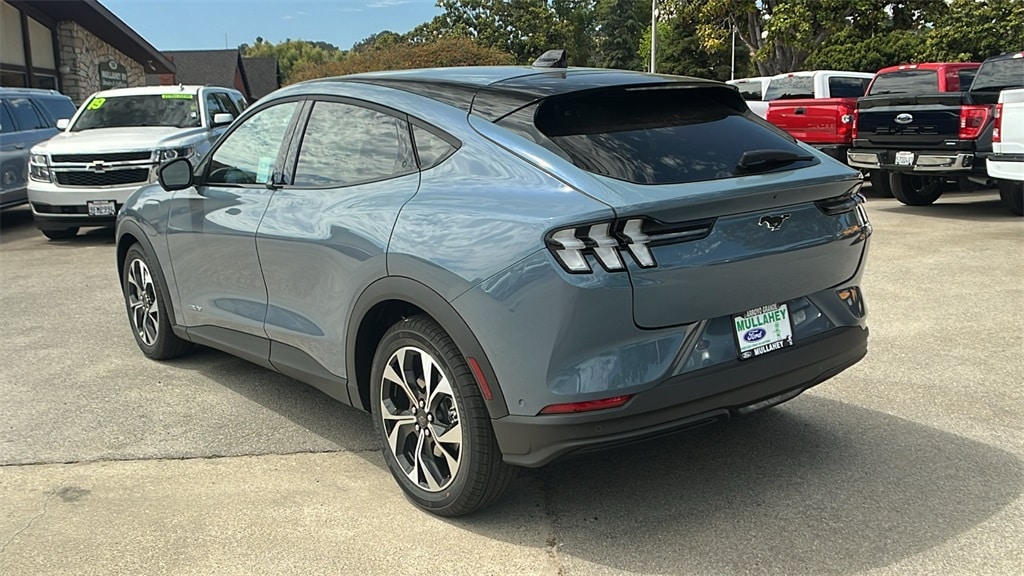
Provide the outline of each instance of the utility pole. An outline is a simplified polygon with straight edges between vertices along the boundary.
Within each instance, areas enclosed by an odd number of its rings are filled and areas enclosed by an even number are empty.
[[[731,65],[731,80],[735,80],[735,68],[736,46],[736,35],[737,31],[735,25],[732,28],[732,42]]]
[[[652,0],[651,40],[650,71],[652,74],[656,72],[656,59],[657,25],[657,18],[658,14],[657,9],[657,0]]]

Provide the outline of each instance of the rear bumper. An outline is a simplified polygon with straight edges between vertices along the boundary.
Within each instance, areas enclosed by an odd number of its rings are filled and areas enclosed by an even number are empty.
[[[898,150],[888,150],[852,149],[847,152],[847,163],[852,167],[866,169],[883,170],[899,172],[941,175],[948,174],[958,175],[976,172],[984,172],[984,161],[976,156],[974,152],[952,151],[915,151],[913,160],[911,164],[895,164],[895,157]]]
[[[987,168],[989,176],[994,178],[1019,181],[1024,179],[1024,154],[993,154],[987,158]]]
[[[727,364],[675,377],[650,390],[637,395],[620,408],[578,414],[531,416],[509,416],[491,421],[506,462],[524,467],[538,467],[566,454],[615,446],[661,435],[746,413],[785,401],[852,366],[866,355],[868,330],[860,327],[845,327],[832,330],[798,346],[744,362],[736,360]]]

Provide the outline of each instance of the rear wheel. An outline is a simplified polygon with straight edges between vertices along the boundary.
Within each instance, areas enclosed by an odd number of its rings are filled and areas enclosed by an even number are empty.
[[[1020,182],[1007,180],[998,180],[998,187],[1001,200],[1004,206],[1014,214],[1020,216],[1024,216],[1024,182]]]
[[[491,427],[489,416],[476,383],[463,356],[446,332],[432,319],[426,316],[418,316],[398,322],[384,334],[376,350],[371,373],[371,407],[384,458],[392,474],[404,492],[419,506],[437,515],[450,517],[467,514],[486,506],[498,498],[512,481],[515,469],[504,462]]]
[[[874,195],[884,198],[889,198],[894,197],[889,183],[890,177],[890,173],[880,170],[873,170],[870,172],[869,179]]]
[[[79,228],[77,227],[71,227],[73,228],[61,229],[42,229],[41,231],[43,235],[52,240],[61,240],[73,238],[78,234]]]
[[[919,175],[894,172],[890,174],[889,182],[893,196],[903,204],[913,206],[921,206],[933,204],[943,194],[944,179],[940,177]]]
[[[180,355],[191,349],[192,344],[180,338],[172,331],[169,319],[166,292],[159,277],[150,266],[150,260],[138,243],[127,250],[124,262],[122,283],[125,302],[129,319],[137,345],[147,357],[158,360],[170,359]]]

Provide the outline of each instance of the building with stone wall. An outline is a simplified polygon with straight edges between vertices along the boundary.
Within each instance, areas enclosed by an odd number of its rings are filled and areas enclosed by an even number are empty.
[[[106,88],[140,86],[146,85],[146,74],[175,74],[174,64],[116,16],[95,0],[0,0],[0,85],[55,89],[67,95],[79,106],[92,92]]]

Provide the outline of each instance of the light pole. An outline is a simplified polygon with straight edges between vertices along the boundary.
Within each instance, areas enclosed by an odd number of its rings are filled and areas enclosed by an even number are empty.
[[[731,65],[731,76],[730,80],[735,80],[735,68],[736,46],[736,33],[737,31],[735,25],[732,28],[732,42]]]
[[[656,49],[657,27],[657,0],[652,0],[651,40],[650,71],[652,74],[656,72]]]

